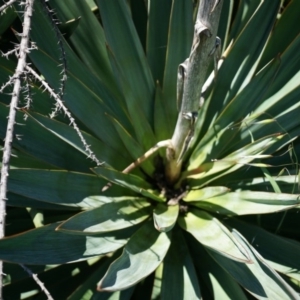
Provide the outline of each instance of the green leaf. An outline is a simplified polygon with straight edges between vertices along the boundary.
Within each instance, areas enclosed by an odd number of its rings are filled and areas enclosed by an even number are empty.
[[[156,87],[156,91],[154,103],[154,129],[155,135],[158,141],[162,141],[170,138],[173,128],[171,128],[171,125],[166,118],[167,114],[168,116],[168,112],[166,109],[166,105],[164,104],[165,100],[166,102],[165,95],[162,91],[161,87],[157,82]]]
[[[95,300],[129,300],[133,299],[135,290],[137,288],[134,286],[125,290],[113,292],[110,292],[100,293],[96,291],[95,294],[92,299]],[[89,300],[91,299],[90,297],[85,300]]]
[[[121,103],[113,91],[109,90],[103,82],[86,68],[62,38],[67,60],[67,74],[68,78],[63,99],[65,104],[73,114],[76,117],[96,136],[104,142],[116,150],[121,150],[122,148],[113,126],[110,121],[106,116],[106,113],[118,118],[127,129],[132,128],[126,112],[123,105],[116,105],[116,103]],[[32,23],[31,38],[37,43],[38,50],[30,52],[30,58],[38,69],[43,75],[51,87],[56,91],[60,88],[61,80],[61,68],[57,66],[61,64],[61,54],[57,44],[57,38],[47,16],[46,17],[38,1],[34,5],[35,14],[33,14]],[[43,38],[47,35],[47,39]]]
[[[69,38],[74,32],[78,26],[80,22],[81,18],[82,17],[77,17],[79,18],[74,18],[67,21],[63,23],[58,24],[58,27],[61,32],[64,36],[65,38]]]
[[[80,138],[74,128],[50,118],[37,114],[33,113],[29,115],[37,122],[37,123],[57,137],[74,148],[73,153],[75,149],[80,152],[87,156],[83,159],[86,164],[86,158],[88,155]],[[89,146],[99,160],[104,162],[109,165],[115,166],[121,168],[126,167],[130,158],[129,154],[125,151],[120,152],[116,151],[100,140],[95,138],[91,135],[83,131],[80,131]]]
[[[284,145],[291,143],[292,140],[299,135],[299,127],[295,118],[299,105],[300,88],[297,80],[299,71],[300,61],[296,54],[296,49],[299,48],[300,42],[300,37],[298,37],[292,45],[288,49],[288,53],[284,53],[281,57],[281,66],[279,70],[280,76],[276,77],[272,85],[265,95],[266,99],[260,106],[256,108],[254,112],[250,118],[261,120],[262,122],[252,122],[253,124],[249,127],[244,129],[243,136],[246,136],[250,134],[256,136],[257,138],[276,132],[286,132],[288,133],[281,142],[281,144],[273,145],[269,151],[273,152]],[[272,117],[273,123],[269,122],[270,123],[263,122],[262,117],[266,116]],[[248,125],[251,119],[247,120]]]
[[[40,84],[36,82],[31,82],[30,85],[31,94],[34,95],[33,99],[39,99],[38,101],[34,101],[34,107],[32,104],[29,110],[31,112],[37,112],[44,115],[48,115],[53,109],[53,101],[48,93],[46,93],[40,88]],[[4,57],[0,56],[0,82],[5,83],[9,77],[13,76],[14,72],[16,68],[16,63],[12,60],[8,60]],[[4,92],[1,96],[0,102],[7,105],[10,103],[11,98],[10,93],[12,92],[12,88],[13,87],[9,86],[4,89],[5,94]],[[57,115],[56,119],[67,124],[70,124],[70,120],[68,120],[62,115]],[[20,93],[20,99],[19,106],[21,107],[28,100],[24,99],[26,94]],[[75,121],[79,122],[78,120]]]
[[[182,199],[187,202],[204,200],[215,197],[220,196],[229,192],[231,190],[226,187],[220,186],[210,186],[212,187],[207,187],[200,189],[196,190],[192,190],[188,192],[188,194]]]
[[[121,186],[126,187],[137,193],[141,194],[144,196],[159,202],[164,202],[163,198],[159,197],[158,192],[153,190],[153,187],[145,180],[135,175],[129,174],[124,174],[124,173],[108,168],[100,167],[98,168],[94,168],[93,171],[98,175],[112,182]]]
[[[267,231],[261,228],[235,219],[228,220],[229,225],[235,228],[243,234],[248,241],[251,241],[251,245],[260,253],[271,267],[282,274],[300,281],[300,264],[298,259],[300,248],[300,243],[295,240],[288,239],[274,234]]]
[[[50,164],[48,164],[22,151],[12,148],[12,154],[10,160],[10,168],[26,168],[45,169],[56,169]],[[3,149],[0,145],[0,151],[3,151]],[[0,163],[1,167],[2,163]]]
[[[238,9],[237,14],[234,19],[234,23],[230,32],[230,36],[229,41],[236,38],[242,31],[247,24],[251,19],[262,2],[261,0],[252,0],[251,2],[247,2],[247,0],[239,0],[238,3],[240,9]]]
[[[133,297],[135,299],[152,299],[151,297],[154,290],[153,284],[155,279],[154,277],[155,273],[154,272],[148,276],[136,285],[135,284],[135,289]],[[157,267],[160,268],[160,265]]]
[[[207,199],[201,200],[203,199],[193,200],[198,202],[191,202],[191,204],[203,209],[220,214],[229,215],[227,216],[239,215],[260,214],[271,213],[280,211],[290,209],[300,204],[300,200],[298,195],[278,193],[259,192],[251,191],[241,191],[239,192],[234,192],[221,195]]]
[[[79,1],[67,0],[63,1],[51,0],[50,5],[55,11],[61,21],[64,22],[71,20],[81,18],[75,31],[70,36],[69,40],[73,48],[79,56],[85,65],[109,87],[111,91],[115,91],[118,95],[111,67],[106,48],[106,41],[103,29],[97,18],[91,10],[86,1]]]
[[[179,205],[170,206],[163,203],[158,203],[153,212],[153,215],[154,225],[157,230],[161,232],[167,232],[171,230],[174,226],[177,220],[177,219],[179,212]]]
[[[133,293],[135,287],[130,288],[126,290],[112,293],[100,293],[95,290],[95,285],[96,287],[98,280],[99,282],[99,277],[103,277],[107,269],[112,262],[116,259],[119,254],[119,251],[112,256],[112,257],[101,259],[100,264],[92,274],[88,274],[84,280],[68,298],[68,300],[91,300],[89,299],[97,300],[130,300]]]
[[[113,291],[127,288],[135,284],[150,274],[160,265],[166,254],[170,245],[170,239],[166,233],[160,233],[154,229],[151,222],[147,222],[133,235],[125,247],[121,256],[111,265],[103,279],[98,283],[98,290],[103,291]]]
[[[153,186],[144,179],[135,175],[131,174],[122,173],[122,172],[115,170],[111,168],[102,167],[98,167],[93,169],[94,172],[98,175],[104,178],[113,182],[127,187],[131,186],[134,187],[136,186],[136,190],[139,187],[145,189],[149,189]]]
[[[133,201],[137,200],[137,201],[142,199],[138,197],[130,197],[126,196],[116,197],[110,197],[98,195],[94,196],[90,196],[83,199],[81,203],[83,208],[88,209],[96,208],[105,204],[115,202],[120,202],[125,200],[129,200]],[[84,206],[83,204],[84,202]]]
[[[183,172],[182,177],[183,178],[187,177],[192,179],[190,182],[190,186],[193,188],[201,187],[208,184],[208,183],[226,175],[235,171],[245,166],[250,165],[252,161],[256,159],[260,159],[266,157],[262,154],[274,144],[282,139],[284,135],[273,134],[272,136],[267,136],[256,141],[254,141],[240,148],[222,159],[215,159],[189,171]],[[257,165],[260,167],[263,165]]]
[[[206,132],[211,125],[213,118],[217,117],[225,106],[251,81],[253,76],[257,71],[257,65],[263,49],[271,31],[279,8],[279,0],[268,0],[264,1],[260,1],[260,5],[255,4],[253,8],[255,12],[248,21],[245,27],[232,46],[218,73],[218,74],[207,112],[208,117],[204,125],[203,132]],[[244,6],[246,10],[249,6],[245,2]],[[240,12],[244,17],[244,13],[241,8]],[[252,38],[255,33],[255,39]],[[236,34],[233,38],[236,38]]]
[[[231,42],[227,39],[229,38],[228,33],[230,29],[234,4],[234,0],[231,0],[227,1],[223,1],[221,14],[219,22],[218,32],[218,36],[221,40],[222,52],[227,48],[229,42]],[[235,22],[234,26],[237,23]],[[253,1],[252,0],[251,5]]]
[[[142,147],[145,149],[149,149],[155,142],[155,137],[152,128],[150,124],[146,119],[141,108],[140,103],[136,104],[136,97],[133,92],[128,82],[128,78],[123,74],[123,70],[118,62],[113,56],[113,54],[109,52],[110,56],[112,59],[112,63],[114,66],[116,76],[119,80],[122,91],[124,95],[129,113],[134,129],[137,139]],[[129,141],[125,141],[125,145],[128,145]],[[120,135],[120,136],[123,141],[125,137]]]
[[[6,31],[16,18],[17,16],[14,10],[11,6],[10,6],[5,9],[5,10],[1,12],[0,25],[0,35],[2,36],[5,31]],[[1,3],[4,1],[1,1],[0,6],[1,6],[5,3]]]
[[[34,157],[43,163],[45,162],[55,168],[68,169],[73,171],[90,172],[89,168],[96,164],[88,161],[87,162],[86,155],[80,152],[72,146],[66,143],[51,133],[46,129],[38,125],[35,121],[30,118],[24,121],[22,113],[18,112],[16,119],[18,125],[15,130],[20,138],[18,139],[14,138],[13,146],[26,154]],[[4,139],[8,113],[8,107],[0,103],[0,135],[1,139]],[[64,154],[68,152],[68,156]],[[75,160],[77,163],[73,164]]]
[[[135,140],[131,133],[127,131],[117,119],[111,117],[112,122],[114,125],[121,139],[131,156],[131,161],[135,161],[140,157],[144,155],[144,147]],[[154,169],[153,165],[150,160],[146,160],[141,164],[141,168],[143,168],[147,174],[151,175],[154,171]],[[143,133],[144,136],[147,136],[144,132]],[[140,127],[141,127],[139,123],[138,125]],[[128,162],[127,164],[126,168],[128,166]]]
[[[11,75],[12,77],[16,68],[16,62],[8,60],[4,57],[0,56],[0,80],[1,84],[4,84],[8,80]],[[0,102],[6,104],[8,106],[11,100],[11,96],[8,94],[6,93],[11,93],[13,88],[8,86],[1,95]],[[2,110],[1,108],[0,112]]]
[[[275,193],[280,193],[282,192],[276,180],[276,179],[273,178],[270,173],[268,169],[266,168],[262,168],[262,171],[267,180],[269,181]]]
[[[272,32],[266,48],[261,59],[260,67],[262,67],[278,54],[283,52],[293,41],[299,34],[300,30],[300,25],[298,21],[298,16],[297,12],[300,10],[300,5],[299,1],[292,0],[286,6],[280,17],[278,19]],[[293,26],[290,25],[293,24]]]
[[[208,253],[202,245],[190,235],[185,235],[195,265],[200,280],[201,277],[202,286],[206,285],[211,295],[211,299],[229,299],[227,300],[235,299],[244,300],[248,299],[245,294],[242,288],[232,277],[228,276],[228,273],[220,267]],[[205,296],[203,288],[203,299]]]
[[[179,0],[176,1],[172,1],[172,6],[169,29],[164,76],[163,83],[163,92],[165,96],[162,103],[164,107],[164,111],[166,112],[165,118],[165,122],[168,123],[167,128],[173,130],[166,133],[170,137],[175,126],[178,113],[176,103],[177,70],[179,64],[182,64],[189,55],[191,48],[193,36],[193,1]]]
[[[153,287],[151,297],[151,299],[159,299],[159,298],[161,294],[161,289],[163,273],[163,263],[159,265],[155,271],[154,278]]]
[[[131,17],[133,21],[141,43],[144,50],[146,47],[147,24],[148,16],[148,6],[145,2],[137,0],[132,0],[128,3],[130,7]]]
[[[166,53],[168,38],[168,34],[169,24],[172,2],[169,0],[153,0],[148,4],[150,5],[149,10],[147,40],[147,57],[154,81],[159,83],[162,87],[163,81],[163,77],[166,57]]]
[[[210,249],[233,260],[241,262],[245,262],[249,263],[251,261],[245,249],[236,242],[236,240],[231,233],[220,221],[209,214],[203,211],[197,209],[191,208],[188,213],[184,216],[180,216],[178,220],[180,227],[193,235],[201,244]]]
[[[42,201],[55,204],[59,204],[76,207],[91,208],[91,203],[83,199],[91,195],[95,195],[99,194],[101,190],[101,186],[105,185],[106,181],[94,175],[64,171],[24,169],[12,169],[10,172],[10,179],[8,183],[8,191],[9,191],[18,195],[34,199],[38,201]],[[129,195],[130,191],[127,192],[118,186],[113,186],[110,190],[106,192],[106,196],[122,196]]]
[[[102,21],[107,42],[121,68],[124,77],[128,81],[129,87],[133,94],[132,105],[141,108],[142,113],[152,128],[153,122],[153,109],[152,100],[154,96],[154,84],[150,70],[143,50],[130,15],[128,8],[123,0],[110,1],[106,0],[98,0],[97,2],[99,7]]]
[[[191,164],[200,163],[205,160],[214,159],[226,155],[232,151],[242,148],[245,144],[250,142],[250,140],[240,134],[240,130],[245,129],[247,133],[251,119],[247,118],[249,112],[255,110],[273,81],[280,65],[280,61],[278,58],[251,80],[251,81],[241,92],[226,105],[223,110],[220,109],[208,112],[204,118],[211,122],[212,116],[216,116],[217,118],[213,123],[210,129],[206,130],[202,128],[205,134],[195,142],[195,148],[191,156],[190,161]],[[214,98],[210,101],[216,101],[220,98]],[[214,102],[216,107],[220,107],[218,103]],[[275,133],[274,129],[269,135]]]
[[[26,197],[10,192],[9,191],[7,197],[9,201],[7,201],[7,206],[14,207],[30,208],[46,210],[64,210],[75,211],[79,211],[82,209],[79,207],[72,206],[51,203],[37,200],[32,198]]]
[[[251,119],[259,118],[261,120],[265,115],[268,118],[272,117],[273,121],[273,124],[268,124],[261,122],[252,122],[253,125],[244,129],[243,136],[254,135],[258,138],[261,136],[267,135],[276,131],[289,133],[282,142],[282,145],[290,142],[295,137],[299,135],[299,127],[296,121],[296,112],[299,106],[299,96],[300,90],[298,81],[300,61],[299,59],[297,50],[300,44],[300,36],[298,36],[288,48],[284,52],[280,57],[280,67],[278,71],[278,74],[274,79],[271,86],[269,87],[264,96],[264,100],[261,105],[257,107],[247,122],[248,125]],[[274,145],[271,149],[274,151],[279,148]]]
[[[97,7],[94,0],[86,0],[86,1],[90,8],[93,12],[98,9],[97,8]]]
[[[169,250],[164,260],[163,265],[163,271],[161,293],[161,300],[176,299],[202,299],[201,297],[200,288],[198,284],[198,280],[197,276],[190,253],[182,234],[181,230],[175,230],[172,235],[172,242]]]
[[[148,218],[151,211],[149,202],[145,200],[137,198],[133,200],[124,200],[116,202],[106,203],[96,208],[76,215],[65,221],[57,227],[57,230],[75,234],[94,234],[108,232],[126,228],[138,224]]]
[[[219,263],[221,267],[225,269],[234,279],[254,296],[258,299],[299,299],[299,295],[292,290],[290,286],[271,268],[268,265],[258,252],[236,231],[234,230],[233,234],[248,252],[253,263],[251,264],[245,264],[236,262],[218,254],[212,251],[209,251],[210,255]]]
[[[67,299],[68,297],[88,275],[105,263],[106,259],[93,258],[86,261],[79,262],[57,266],[37,266],[33,265],[27,266],[33,274],[38,274],[39,279],[47,288],[54,300],[55,299]],[[15,299],[35,297],[36,298],[44,298],[45,294],[41,289],[37,289],[36,283],[31,276],[26,273],[20,265],[5,263],[4,271],[8,275],[4,278],[9,278],[10,284],[6,284],[3,290],[3,296],[6,299]],[[65,288],[61,288],[62,284]],[[75,281],[78,284],[74,284]]]
[[[80,260],[87,259],[91,257],[105,254],[117,250],[127,243],[128,239],[137,228],[135,227],[128,228],[124,230],[95,236],[72,235],[61,232],[55,230],[59,223],[54,223],[10,237],[0,240],[0,259],[16,263],[35,264],[60,264]]]
[[[272,187],[274,189],[269,178],[264,176],[258,177],[253,176],[251,179],[244,178],[246,179],[238,183],[234,180],[232,184],[230,184],[230,188],[233,190],[237,189],[246,190],[262,191],[266,191],[267,189]],[[297,175],[293,176],[288,175],[286,176],[273,176],[272,179],[274,181],[278,184],[282,193],[288,193],[292,194],[296,191],[297,185]]]

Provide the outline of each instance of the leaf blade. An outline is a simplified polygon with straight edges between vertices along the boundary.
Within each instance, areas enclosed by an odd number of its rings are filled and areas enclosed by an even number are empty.
[[[113,231],[122,229],[136,225],[148,218],[150,213],[150,203],[142,199],[136,199],[134,200],[122,200],[122,201],[106,203],[94,209],[83,212],[76,215],[65,221],[56,228],[56,230],[67,232],[72,232],[79,234],[95,234]]]
[[[75,207],[81,207],[86,209],[91,208],[92,203],[84,199],[91,195],[96,195],[100,193],[100,187],[107,182],[95,175],[57,170],[22,169],[12,169],[10,172],[10,179],[8,183],[8,191],[26,197],[34,199],[34,200]],[[107,192],[106,196],[122,196],[129,195],[130,191],[122,189],[120,186],[114,186]]]
[[[140,177],[131,174],[127,174],[114,170],[110,168],[98,167],[100,168],[94,168],[93,171],[98,175],[101,177],[106,179],[114,183],[130,189],[135,192],[139,193],[156,201],[160,202],[164,202],[164,199],[159,196],[157,192],[153,190],[153,188],[150,183]]]
[[[98,0],[97,1],[104,26],[104,30],[107,41],[121,67],[124,76],[128,81],[130,88],[134,95],[133,99],[136,105],[141,107],[144,116],[152,128],[153,122],[153,115],[152,98],[154,95],[154,84],[150,69],[133,23],[130,17],[129,11],[124,1],[117,0],[117,1]],[[112,20],[116,20],[113,23]]]
[[[179,212],[179,205],[176,205],[172,206],[161,203],[159,203],[155,208],[153,212],[153,215],[154,225],[157,230],[161,232],[167,232],[171,230],[175,225]]]
[[[113,291],[130,287],[144,278],[155,270],[164,258],[170,245],[170,240],[166,233],[160,233],[153,229],[153,225],[148,221],[144,226],[133,235],[125,247],[121,256],[111,265],[106,274],[101,280],[98,285],[98,290],[103,291]]]
[[[290,209],[300,204],[300,200],[298,195],[278,193],[259,192],[251,191],[242,191],[238,192],[233,192],[203,200],[194,202],[189,202],[198,207],[209,211],[231,216],[236,215],[265,214],[276,212],[284,210]],[[195,192],[194,195],[198,193]]]
[[[161,300],[174,299],[202,299],[199,285],[197,276],[188,247],[187,246],[181,230],[175,230],[172,234],[172,242],[168,252],[164,260],[163,265],[163,271],[161,291]]]
[[[190,233],[203,245],[209,249],[215,251],[219,254],[234,260],[245,262],[250,262],[247,254],[245,250],[237,244],[234,238],[227,228],[218,220],[206,212],[191,208],[185,217],[179,217],[178,222],[181,228]]]
[[[242,264],[228,259],[210,251],[209,252],[212,257],[232,276],[247,290],[258,299],[264,299],[268,298],[275,299],[299,299],[299,295],[294,291],[291,288],[274,270],[267,265],[265,261],[253,247],[235,230],[234,233],[238,240],[247,250],[253,262],[252,264]]]
[[[110,234],[95,236],[79,236],[62,233],[55,230],[59,223],[52,223],[54,224],[48,225],[13,236],[4,238],[0,242],[0,256],[2,260],[18,263],[33,264],[59,264],[81,260],[85,260],[91,257],[108,253],[116,250],[122,247],[127,241],[130,236],[136,229],[128,229]],[[13,250],[18,248],[18,251]]]

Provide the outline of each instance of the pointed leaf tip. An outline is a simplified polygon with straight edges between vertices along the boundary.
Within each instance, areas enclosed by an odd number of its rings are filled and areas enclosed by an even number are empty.
[[[152,222],[147,222],[133,235],[125,247],[121,256],[111,264],[107,272],[98,284],[97,289],[99,291],[113,291],[122,290],[132,286],[150,274],[160,265],[166,254],[169,248],[170,244],[169,236],[165,233],[156,231],[153,227]]]
[[[172,206],[161,203],[159,203],[156,207],[153,213],[153,215],[154,225],[157,230],[161,232],[167,232],[171,230],[174,226],[177,220],[177,219],[179,212],[179,205],[174,205]]]

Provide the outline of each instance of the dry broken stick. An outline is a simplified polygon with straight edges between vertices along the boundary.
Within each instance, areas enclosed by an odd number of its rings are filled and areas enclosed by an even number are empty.
[[[42,291],[43,291],[47,298],[47,300],[54,300],[54,299],[51,295],[50,293],[45,286],[43,282],[41,282],[37,275],[37,274],[32,273],[32,271],[24,265],[22,264],[19,265],[33,278],[33,279],[40,287]]]
[[[3,238],[5,234],[5,219],[6,211],[7,189],[7,184],[9,169],[10,158],[11,154],[14,131],[16,112],[18,105],[19,97],[21,86],[21,77],[24,72],[26,64],[26,58],[29,51],[28,47],[29,43],[29,36],[31,24],[31,19],[33,10],[33,6],[34,0],[26,0],[25,5],[23,25],[23,31],[21,35],[21,38],[18,56],[18,61],[16,69],[13,77],[14,83],[10,107],[3,151],[2,166],[1,171],[0,194],[0,238]],[[0,299],[2,299],[3,275],[3,262],[0,262]]]
[[[0,8],[0,12],[4,11],[4,10],[10,6],[15,2],[18,0],[11,0],[3,4]]]
[[[76,123],[74,118],[73,118],[71,113],[64,104],[62,100],[60,99],[59,95],[54,92],[49,85],[38,73],[34,71],[31,67],[27,66],[26,69],[29,72],[40,82],[47,92],[49,92],[50,96],[52,96],[56,102],[55,106],[56,106],[55,110],[51,113],[50,118],[55,117],[56,113],[61,109],[69,119],[70,123],[76,132],[80,139],[82,143],[89,158],[94,161],[97,165],[98,166],[100,166],[104,164],[104,162],[100,162],[93,151],[91,149],[80,130]]]

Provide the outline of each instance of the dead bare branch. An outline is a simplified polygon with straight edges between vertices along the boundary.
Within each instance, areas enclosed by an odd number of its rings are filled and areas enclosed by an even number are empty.
[[[32,273],[32,271],[24,265],[22,264],[19,265],[33,278],[33,279],[40,287],[41,289],[47,297],[48,300],[53,300],[55,299],[51,296],[50,292],[47,289],[42,281],[38,278],[37,274]]]
[[[0,238],[3,238],[5,234],[6,202],[7,198],[7,183],[9,172],[9,166],[12,146],[16,112],[18,104],[20,91],[21,87],[21,77],[24,71],[26,64],[26,59],[28,52],[29,36],[31,24],[31,19],[33,10],[33,6],[34,0],[26,0],[25,5],[23,27],[23,31],[21,37],[19,52],[19,56],[17,66],[13,78],[14,84],[10,106],[7,127],[3,152],[1,171],[0,194]],[[3,299],[2,293],[3,281],[3,262],[0,262],[0,299]]]
[[[11,0],[5,3],[5,4],[0,7],[0,12],[4,11],[4,10],[10,6],[15,2],[18,0]]]
[[[182,84],[178,84],[177,93],[181,99],[178,99],[180,104],[179,113],[175,130],[172,137],[172,148],[167,148],[167,157],[166,176],[170,182],[176,181],[181,171],[182,159],[190,144],[193,137],[195,124],[200,107],[201,91],[206,79],[208,66],[216,50],[219,45],[219,41],[216,36],[223,0],[202,0],[199,5],[196,22],[194,28],[194,35],[193,42],[189,58],[178,67],[178,77]]]

